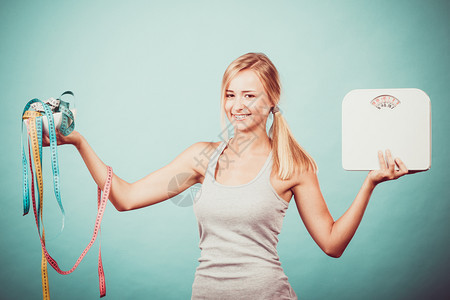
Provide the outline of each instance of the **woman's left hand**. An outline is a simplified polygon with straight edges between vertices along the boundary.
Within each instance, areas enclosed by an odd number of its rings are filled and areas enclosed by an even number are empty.
[[[408,170],[404,163],[398,158],[393,159],[391,152],[388,150],[386,150],[386,154],[387,162],[383,155],[382,151],[378,151],[378,157],[380,165],[380,170],[373,170],[369,172],[368,176],[371,181],[375,186],[380,183],[385,181],[392,180],[396,179],[407,174],[416,173]],[[395,167],[396,163],[400,170],[396,170]]]

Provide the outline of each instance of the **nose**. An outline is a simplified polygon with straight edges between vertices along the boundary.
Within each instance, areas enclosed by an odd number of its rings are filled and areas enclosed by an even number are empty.
[[[234,102],[233,108],[235,111],[243,109],[245,107],[244,102],[244,98],[243,96],[241,97],[236,97],[236,100]]]

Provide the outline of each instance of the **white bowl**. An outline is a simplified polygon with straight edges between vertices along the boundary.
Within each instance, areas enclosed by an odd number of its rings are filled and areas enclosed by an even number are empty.
[[[56,129],[60,129],[62,121],[62,113],[60,112],[56,112],[58,113],[54,113],[53,116],[55,127]],[[43,134],[47,135],[48,137],[48,121],[46,116],[44,114],[42,117],[42,128]],[[72,114],[73,112],[74,119],[76,119],[76,109],[71,109]],[[24,120],[28,130],[28,119],[27,119],[25,120]]]

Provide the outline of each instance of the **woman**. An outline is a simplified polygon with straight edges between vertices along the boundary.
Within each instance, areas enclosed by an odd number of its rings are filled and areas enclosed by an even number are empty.
[[[330,257],[340,257],[353,236],[362,218],[370,197],[376,185],[383,181],[396,179],[408,173],[404,163],[398,158],[394,160],[389,151],[386,151],[386,161],[381,150],[378,154],[380,169],[369,172],[352,205],[337,221],[333,220],[321,193],[316,173],[317,167],[313,159],[296,141],[277,106],[280,99],[280,84],[277,70],[270,60],[262,53],[247,53],[231,63],[223,76],[221,97],[222,123],[225,129],[225,115],[234,127],[234,136],[219,142],[198,142],[189,147],[167,165],[134,183],[128,183],[114,174],[109,200],[120,211],[134,210],[161,202],[180,193],[196,183],[202,183],[202,188],[194,204],[194,211],[199,225],[201,255],[192,287],[192,299],[298,299],[281,267],[276,247],[284,216],[293,195],[299,212],[309,233],[321,249]],[[75,131],[66,137],[58,134],[58,144],[72,144],[76,146],[97,184],[103,188],[106,178],[106,165],[100,160],[84,138]],[[182,184],[168,193],[169,182],[179,174],[189,174]],[[273,123],[268,135],[266,131],[266,124],[269,113],[273,113]],[[397,163],[399,170],[394,170]]]

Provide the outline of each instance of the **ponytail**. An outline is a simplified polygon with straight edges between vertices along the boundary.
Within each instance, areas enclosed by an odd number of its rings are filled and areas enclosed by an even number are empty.
[[[274,161],[273,162],[273,168],[278,175],[283,181],[291,178],[297,168],[300,173],[310,171],[316,173],[318,172],[318,168],[314,160],[299,144],[294,137],[286,121],[280,112],[278,112],[273,114],[273,123],[269,131],[269,136],[272,142],[272,148]]]

